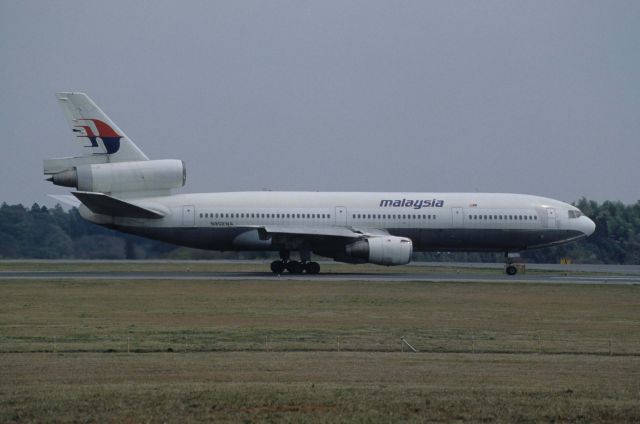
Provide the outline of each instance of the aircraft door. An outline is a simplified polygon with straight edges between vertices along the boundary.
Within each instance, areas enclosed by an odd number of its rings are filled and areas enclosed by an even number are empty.
[[[463,209],[459,207],[456,207],[452,208],[452,226],[455,228],[462,228],[463,226]]]
[[[183,226],[194,226],[195,224],[195,207],[192,205],[185,205],[184,207],[183,205],[182,216],[182,222]]]
[[[553,208],[547,208],[547,227],[550,228],[557,228],[557,221],[556,210]]]
[[[339,226],[345,226],[347,225],[346,220],[347,222],[347,212],[346,207],[340,206],[336,206],[335,209],[335,224]]]

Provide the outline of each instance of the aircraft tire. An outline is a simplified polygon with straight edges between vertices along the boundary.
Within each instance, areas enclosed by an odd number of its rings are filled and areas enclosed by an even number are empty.
[[[297,261],[291,261],[286,264],[286,269],[292,274],[302,274],[304,270],[304,268],[303,264]]]
[[[505,270],[508,275],[513,276],[517,274],[518,270],[516,266],[512,265],[508,265]]]
[[[274,274],[281,274],[285,271],[285,265],[281,260],[277,260],[272,262],[270,266],[271,270]]]
[[[307,274],[309,274],[314,275],[319,273],[320,271],[320,265],[316,262],[309,262],[305,264],[305,269]]]

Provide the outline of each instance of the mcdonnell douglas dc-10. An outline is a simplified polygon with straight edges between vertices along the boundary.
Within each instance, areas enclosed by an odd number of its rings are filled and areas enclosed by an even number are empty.
[[[281,259],[271,262],[271,272],[279,274],[283,272],[317,274],[321,265],[311,260],[311,253],[346,263],[370,263],[388,266],[410,263],[413,251],[496,251],[505,253],[507,274],[514,275],[518,269],[511,258],[524,250],[562,244],[591,235],[595,229],[595,223],[572,205],[548,198],[519,194],[478,193],[288,192],[263,191],[186,194],[172,194],[172,190],[184,186],[186,179],[185,164],[180,160],[150,160],[85,93],[63,92],[56,95],[77,141],[81,143],[85,153],[81,156],[44,160],[44,173],[53,184],[76,188],[71,196],[53,196],[61,200],[79,206],[79,212],[85,220],[119,231],[190,247],[213,250],[252,251],[278,251]],[[299,252],[299,260],[292,259],[291,252]]]

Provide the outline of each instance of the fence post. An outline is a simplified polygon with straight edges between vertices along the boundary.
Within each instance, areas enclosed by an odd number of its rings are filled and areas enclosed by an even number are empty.
[[[475,336],[472,336],[472,353],[475,353]]]
[[[127,352],[129,355],[130,351],[130,336],[128,333],[127,338]]]
[[[337,351],[340,352],[340,339],[338,335],[337,340]]]
[[[56,344],[57,338],[56,336],[53,336],[53,352],[56,353],[57,348]]]
[[[613,355],[612,354],[612,340],[613,339],[609,338],[608,343],[609,352],[609,356]]]

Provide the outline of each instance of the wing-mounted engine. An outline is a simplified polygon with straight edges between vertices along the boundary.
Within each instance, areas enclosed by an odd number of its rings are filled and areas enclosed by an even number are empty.
[[[413,250],[413,245],[411,240],[407,238],[392,236],[377,236],[360,240],[346,246],[345,251],[346,255],[351,258],[362,261],[386,266],[395,265],[402,265],[410,262]]]
[[[59,166],[57,162],[52,162],[49,166],[45,160],[44,174],[50,175],[49,181],[56,185],[75,188],[81,191],[104,193],[153,192],[169,190],[182,187],[186,181],[186,169],[182,160],[149,160],[145,161],[118,162],[114,163],[81,164],[66,168]]]

